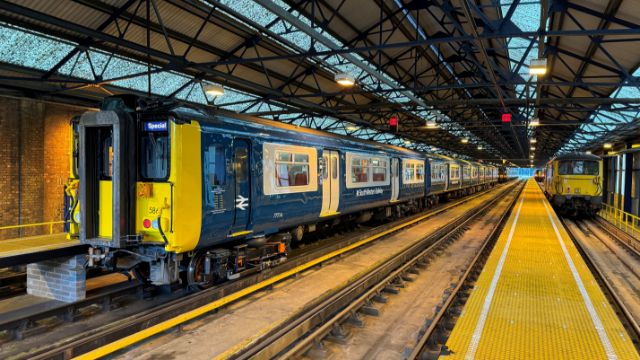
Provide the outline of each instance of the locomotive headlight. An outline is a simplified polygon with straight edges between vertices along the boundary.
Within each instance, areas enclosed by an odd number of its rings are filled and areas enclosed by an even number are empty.
[[[76,212],[74,215],[74,220],[76,223],[80,223],[81,217],[81,216],[80,212]]]

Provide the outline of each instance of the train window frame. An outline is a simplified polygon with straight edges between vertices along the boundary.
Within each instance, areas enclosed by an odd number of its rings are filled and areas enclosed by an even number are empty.
[[[447,164],[430,161],[431,173],[431,182],[434,183],[444,183],[445,181],[445,176],[444,172],[446,169],[446,165]]]
[[[600,175],[599,161],[594,160],[587,160],[573,159],[571,160],[558,160],[558,166],[557,164],[558,172],[558,176],[596,176]],[[595,164],[596,173],[585,173],[586,163],[591,163]],[[576,167],[575,164],[579,162],[582,163],[582,172],[578,173],[575,172]],[[571,172],[568,172],[568,168],[563,169],[561,166],[565,164],[571,164]]]
[[[403,178],[403,184],[417,184],[424,183],[424,179],[425,171],[424,173],[425,165],[425,161],[418,159],[410,159],[402,158]],[[422,177],[420,180],[417,175],[419,166],[422,168]]]
[[[266,195],[292,194],[297,193],[317,191],[318,187],[319,166],[318,151],[316,148],[282,143],[263,143],[262,147],[263,153],[262,169],[263,171],[263,193]],[[279,184],[277,180],[277,162],[283,163],[284,160],[277,160],[278,153],[292,153],[291,161],[296,160],[296,155],[305,155],[308,159],[308,168],[306,185],[290,185],[284,186]]]
[[[171,131],[173,123],[167,119],[167,124],[166,131],[148,131],[144,130],[144,123],[148,122],[150,121],[142,121],[139,125],[139,132],[137,137],[138,163],[137,167],[139,180],[145,182],[166,182],[169,180],[171,173],[172,143]],[[143,134],[165,134],[166,138],[166,151],[167,155],[166,160],[166,174],[161,177],[153,177],[145,176],[142,169],[143,159]]]
[[[461,165],[455,164],[451,164],[450,168],[449,169],[449,180],[460,180],[461,175],[460,166]]]
[[[381,186],[386,186],[390,185],[390,158],[388,157],[370,154],[354,152],[346,152],[345,156],[346,172],[346,188],[359,188]],[[354,177],[354,168],[366,168],[366,181],[357,181]],[[373,179],[374,168],[377,169],[384,169],[384,178],[376,180]]]
[[[309,155],[307,154],[297,152],[290,150],[276,150],[275,160],[276,186],[280,188],[297,187],[309,185],[310,180],[309,177],[310,173],[309,162]],[[301,184],[291,184],[291,173],[295,167],[299,167],[302,171],[297,173],[294,179],[295,183],[298,174],[302,174],[306,175],[304,179],[305,183]],[[282,184],[281,180],[286,179],[280,176],[279,172],[282,166],[287,166],[286,186]]]
[[[205,175],[210,188],[213,189],[219,187],[223,187],[226,185],[227,167],[227,155],[225,151],[225,147],[221,144],[210,144],[204,154],[205,158],[206,169]],[[218,184],[211,180],[212,175],[218,179]],[[218,162],[218,154],[222,154],[221,165]],[[213,148],[213,155],[210,154]],[[211,172],[212,168],[214,172]],[[222,173],[219,173],[220,169]]]

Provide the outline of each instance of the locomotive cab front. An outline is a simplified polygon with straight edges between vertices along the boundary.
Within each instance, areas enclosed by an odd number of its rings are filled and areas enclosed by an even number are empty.
[[[174,149],[177,138],[196,137],[198,133],[189,126],[177,127],[171,117],[163,113],[141,115],[136,110],[138,98],[115,97],[104,103],[101,111],[85,113],[77,120],[78,148],[78,175],[80,182],[77,198],[80,210],[74,215],[79,227],[80,242],[90,245],[89,266],[102,266],[124,271],[133,269],[143,271],[142,277],[156,284],[169,284],[177,281],[182,257],[183,247],[197,244],[200,227],[200,214],[191,214],[192,209],[182,209],[180,230],[174,226],[176,211],[174,200],[177,191],[190,190],[182,197],[186,201],[199,199],[201,194],[197,182],[199,174],[192,178],[179,177],[176,170],[186,165],[176,160],[178,155],[199,159],[199,150],[193,142],[186,141],[183,146]],[[175,242],[178,229],[183,240],[179,243]]]

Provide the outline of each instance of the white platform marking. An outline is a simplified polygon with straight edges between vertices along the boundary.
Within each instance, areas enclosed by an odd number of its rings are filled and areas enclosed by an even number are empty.
[[[506,258],[515,230],[517,223],[523,204],[525,196],[523,194],[517,211],[512,224],[508,237],[492,279],[489,290],[485,298],[481,313],[479,318],[466,354],[465,359],[470,360],[475,359],[475,355],[478,347],[492,301]]]
[[[607,355],[607,359],[617,359],[617,356],[613,347],[607,335],[601,320],[598,315],[588,293],[573,261],[569,254],[567,249],[546,203],[543,198],[543,204],[551,222],[558,241],[562,249],[564,255],[570,268],[575,281],[578,287],[583,300],[603,346]]]

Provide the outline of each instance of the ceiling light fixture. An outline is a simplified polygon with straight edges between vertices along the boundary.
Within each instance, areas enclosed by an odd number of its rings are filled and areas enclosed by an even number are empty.
[[[604,143],[603,146],[604,149],[610,149],[612,148],[612,144],[610,143]]]
[[[529,70],[529,74],[532,75],[536,75],[538,76],[546,74],[547,70],[547,61],[544,57],[543,59],[532,59],[530,63]]]
[[[539,126],[540,124],[539,119],[535,118],[531,120],[529,124],[532,127]]]
[[[467,144],[469,141],[469,139],[467,138],[462,138],[461,141],[463,144]]]
[[[216,97],[224,95],[225,91],[223,86],[215,84],[205,84],[204,87],[205,93],[210,96]]]
[[[437,123],[433,120],[427,120],[425,124],[425,127],[428,129],[433,129],[437,128]]]
[[[531,144],[533,144],[537,143],[537,140],[535,138],[531,138],[530,141]]]
[[[339,73],[335,74],[334,79],[339,85],[347,87],[353,86],[355,84],[355,80],[354,76],[348,73]]]

